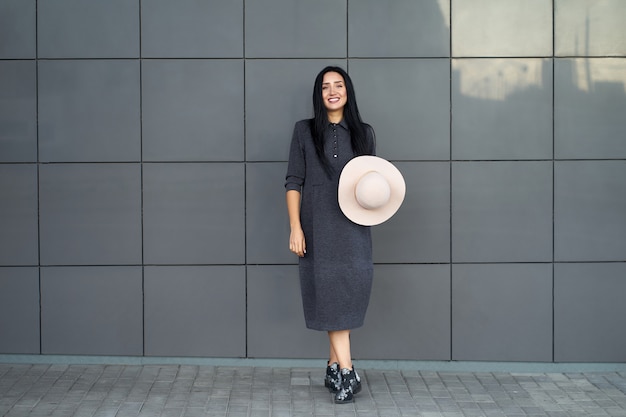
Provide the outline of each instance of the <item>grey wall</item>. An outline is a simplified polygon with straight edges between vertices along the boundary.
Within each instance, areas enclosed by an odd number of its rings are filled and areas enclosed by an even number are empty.
[[[94,2],[75,0],[0,0],[0,353],[41,354],[320,358],[327,354],[325,335],[304,329],[295,258],[289,251],[283,181],[293,122],[311,115],[310,94],[315,74],[326,64],[343,65],[354,78],[362,116],[376,128],[379,155],[393,161],[404,174],[408,188],[405,203],[393,219],[374,229],[376,278],[366,326],[353,333],[356,358],[443,360],[538,361],[626,361],[626,68],[626,3],[622,0],[314,0],[113,0]]]

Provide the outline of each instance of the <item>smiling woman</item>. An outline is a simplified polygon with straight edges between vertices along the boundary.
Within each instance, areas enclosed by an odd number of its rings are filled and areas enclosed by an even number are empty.
[[[296,123],[292,140],[285,188],[291,231],[289,245],[292,252],[299,256],[299,272],[306,327],[329,333],[330,353],[325,382],[326,388],[335,393],[335,403],[353,402],[353,397],[361,388],[360,378],[352,366],[350,343],[350,330],[362,326],[369,301],[373,275],[372,248],[370,228],[350,221],[341,211],[337,197],[339,178],[344,166],[356,156],[375,154],[375,142],[373,129],[362,121],[357,107],[353,85],[347,73],[339,67],[327,67],[319,73],[315,81],[313,95],[314,118]]]

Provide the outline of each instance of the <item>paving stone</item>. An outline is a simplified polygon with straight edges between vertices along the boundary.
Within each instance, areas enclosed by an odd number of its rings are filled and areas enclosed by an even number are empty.
[[[186,365],[86,365],[0,364],[0,415],[8,417],[14,416],[141,417],[146,416],[183,417],[206,416],[260,417],[283,416],[312,416],[388,417],[405,416],[446,417],[547,416],[551,417],[600,416],[626,417],[626,372],[576,373],[489,373],[376,370],[359,369],[364,386],[355,403],[336,405],[323,384],[323,369],[296,368],[226,367]]]

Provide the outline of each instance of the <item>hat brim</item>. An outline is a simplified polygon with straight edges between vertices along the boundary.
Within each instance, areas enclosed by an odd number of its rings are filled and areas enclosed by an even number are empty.
[[[355,223],[366,226],[371,226],[381,224],[393,216],[402,204],[406,190],[404,178],[398,169],[390,162],[380,157],[366,155],[353,158],[344,167],[340,176],[338,190],[338,200],[340,208],[346,217]],[[379,173],[385,178],[390,187],[390,197],[388,202],[381,207],[374,209],[367,209],[361,206],[356,199],[355,190],[357,183],[362,176],[373,171]]]

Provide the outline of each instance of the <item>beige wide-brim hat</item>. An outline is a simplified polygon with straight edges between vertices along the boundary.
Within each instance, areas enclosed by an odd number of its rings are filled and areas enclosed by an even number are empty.
[[[339,181],[338,192],[338,201],[341,209],[347,218],[355,223],[366,226],[372,226],[382,223],[392,217],[402,204],[405,195],[406,187],[404,179],[399,170],[391,162],[379,157],[366,155],[356,157],[349,161],[342,170]]]

